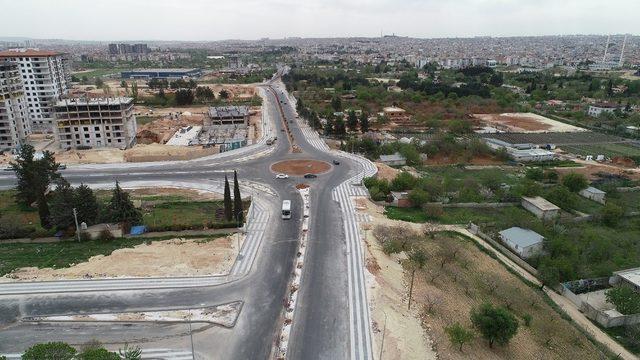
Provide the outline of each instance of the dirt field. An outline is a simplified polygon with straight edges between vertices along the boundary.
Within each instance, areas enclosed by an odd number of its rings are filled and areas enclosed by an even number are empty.
[[[378,162],[374,162],[378,170],[376,177],[380,179],[384,179],[390,181],[392,181],[397,175],[397,174],[401,172],[400,170],[393,168],[383,163]]]
[[[426,267],[416,273],[413,297],[415,301],[412,312],[413,318],[389,316],[388,307],[393,311],[405,311],[410,274],[397,269],[394,264],[405,256],[399,255],[388,256],[379,251],[379,245],[369,230],[367,266],[378,283],[386,284],[373,290],[373,317],[377,328],[381,328],[385,316],[375,305],[379,298],[392,303],[385,309],[388,319],[385,348],[390,337],[391,344],[417,332],[409,325],[419,315],[423,330],[431,340],[440,359],[599,359],[603,354],[588,339],[548,305],[539,291],[528,286],[505,269],[502,264],[477,249],[471,241],[452,235],[437,235],[432,239],[424,236],[416,244],[427,252],[428,259]],[[469,318],[470,310],[486,300],[496,305],[509,306],[520,321],[520,326],[517,334],[508,345],[491,348],[478,334],[469,344],[465,344],[461,353],[451,345],[444,331],[445,327],[457,322],[468,328],[472,327]],[[395,225],[420,231],[422,225],[386,219],[382,214],[383,209],[365,199],[358,199],[358,211],[368,213],[373,219],[373,224]],[[432,353],[424,341],[423,345],[410,350],[402,345],[391,345],[390,358],[430,358]],[[522,318],[526,313],[532,316],[531,326],[526,327]],[[377,331],[375,337],[378,345],[381,336]],[[394,319],[396,324],[389,325],[389,319]]]
[[[579,173],[585,175],[591,180],[596,180],[600,178],[596,174],[600,172],[626,176],[627,177],[634,180],[640,180],[640,169],[631,169],[611,164],[604,164],[577,160],[573,160],[584,165],[583,167],[554,168],[561,175],[573,172]]]
[[[569,125],[532,113],[503,113],[501,114],[473,114],[474,117],[487,125],[509,132],[530,132],[534,133],[547,132],[579,132],[588,130]]]
[[[142,244],[135,247],[115,250],[108,256],[99,255],[91,258],[87,261],[67,268],[58,269],[29,267],[18,269],[0,279],[0,281],[8,281],[74,279],[121,277],[179,276],[226,274],[234,263],[237,250],[237,242],[235,236],[229,236],[211,240],[201,239],[177,239],[162,241],[155,241],[148,244]]]
[[[284,173],[290,175],[297,176],[301,176],[308,173],[315,174],[319,174],[327,172],[331,169],[331,165],[327,163],[322,161],[312,160],[287,160],[272,164],[271,169],[273,172],[280,173]]]
[[[429,165],[448,165],[462,163],[474,165],[494,165],[503,164],[504,162],[490,157],[484,156],[478,156],[471,159],[467,161],[464,159],[453,156],[449,157],[438,154],[436,156],[432,156],[425,160],[422,164]]]

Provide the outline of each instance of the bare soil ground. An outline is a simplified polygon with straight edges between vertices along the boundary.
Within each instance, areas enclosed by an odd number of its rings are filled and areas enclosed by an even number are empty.
[[[387,311],[388,330],[390,317],[399,323],[394,326],[401,328],[419,315],[423,330],[432,341],[439,359],[599,359],[604,355],[586,337],[548,305],[541,292],[528,286],[506,269],[501,263],[482,252],[470,241],[454,235],[440,234],[433,238],[423,237],[415,243],[428,253],[428,261],[425,269],[417,271],[414,287],[413,319],[395,318]],[[508,306],[521,322],[517,334],[508,345],[489,347],[486,341],[476,334],[476,338],[463,346],[463,352],[451,346],[444,329],[457,321],[467,328],[471,328],[469,317],[470,309],[486,301],[497,305]],[[377,281],[380,277],[388,283],[373,292],[373,319],[380,328],[384,317],[375,307],[380,291],[386,299],[394,304],[389,307],[397,312],[406,307],[410,273],[394,267],[393,263],[404,257],[396,255],[388,256],[378,250],[379,246],[372,235],[367,244],[369,253],[375,253],[375,265],[368,255],[367,267]],[[372,226],[380,224],[401,226],[408,229],[421,230],[422,225],[387,219],[383,214],[383,208],[365,199],[358,199],[357,210],[369,214],[373,220]],[[403,346],[398,346],[390,352],[396,358],[411,358],[411,354],[403,354]],[[410,352],[417,352],[421,358],[429,358],[431,351],[416,348]],[[531,326],[526,327],[522,318],[526,313],[532,316]],[[381,336],[376,333],[376,342]],[[388,332],[387,337],[395,337]]]
[[[584,165],[583,167],[566,167],[554,168],[560,175],[564,175],[573,172],[579,173],[584,175],[591,180],[595,180],[599,179],[596,173],[607,173],[625,176],[633,180],[640,180],[640,169],[632,169],[612,164],[595,163],[578,160],[573,160]]]
[[[508,132],[572,132],[587,131],[584,129],[580,128],[557,121],[532,113],[503,113],[501,114],[473,114],[473,116],[486,124]]]
[[[92,257],[87,261],[70,267],[60,269],[27,267],[18,269],[3,277],[0,281],[19,281],[98,278],[125,277],[174,276],[188,276],[226,274],[231,269],[237,253],[237,242],[235,236],[213,239],[176,239],[161,241],[156,241],[129,248],[117,249],[107,256],[100,255]]]
[[[383,163],[377,162],[375,162],[376,167],[378,168],[377,177],[377,178],[386,180],[391,181],[397,176],[397,174],[401,172],[400,170],[394,168],[387,165]]]
[[[271,169],[273,172],[280,173],[284,173],[289,175],[300,176],[308,173],[315,174],[319,174],[327,172],[331,169],[331,165],[323,161],[311,160],[285,160],[272,164]]]
[[[430,157],[422,162],[426,165],[448,165],[462,163],[474,165],[494,165],[503,164],[504,162],[494,158],[486,156],[480,156],[474,157],[468,160],[453,156],[444,156],[440,154]]]

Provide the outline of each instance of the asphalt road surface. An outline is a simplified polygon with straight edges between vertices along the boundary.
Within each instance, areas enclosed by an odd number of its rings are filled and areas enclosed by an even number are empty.
[[[182,289],[144,289],[121,291],[106,291],[53,294],[0,295],[0,353],[17,353],[37,342],[58,340],[80,345],[95,338],[109,344],[136,343],[142,347],[189,349],[188,335],[184,326],[156,324],[36,324],[17,321],[20,317],[152,310],[202,307],[240,300],[245,302],[235,327],[231,329],[214,326],[198,329],[193,334],[196,359],[266,359],[270,355],[281,324],[283,301],[295,261],[302,214],[301,202],[294,185],[303,182],[311,186],[311,215],[310,234],[301,287],[288,355],[289,359],[343,359],[354,357],[350,347],[349,297],[347,271],[347,247],[340,209],[331,192],[347,179],[362,170],[359,164],[348,159],[341,159],[341,164],[315,179],[292,178],[276,180],[269,166],[274,162],[286,159],[311,158],[330,162],[336,157],[311,145],[295,121],[295,113],[286,94],[278,88],[264,91],[265,109],[271,116],[278,139],[266,155],[266,145],[225,158],[156,164],[152,163],[99,166],[70,166],[61,174],[72,183],[97,184],[116,181],[132,181],[219,182],[227,171],[237,170],[240,179],[266,184],[275,190],[276,196],[265,201],[273,215],[252,268],[242,279],[222,284]],[[284,221],[279,218],[280,206],[283,199],[292,200],[294,212],[291,220]],[[281,121],[288,121],[295,143],[302,149],[303,153],[292,153]],[[0,177],[0,189],[13,186],[16,179],[3,173]],[[357,358],[366,358],[367,354],[358,353]]]

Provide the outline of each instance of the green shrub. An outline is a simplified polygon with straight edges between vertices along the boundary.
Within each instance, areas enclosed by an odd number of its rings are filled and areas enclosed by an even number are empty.
[[[629,287],[623,286],[617,286],[606,291],[605,294],[607,301],[608,302],[616,306],[616,310],[621,313],[625,315],[629,315],[636,314],[640,313],[640,294]]]

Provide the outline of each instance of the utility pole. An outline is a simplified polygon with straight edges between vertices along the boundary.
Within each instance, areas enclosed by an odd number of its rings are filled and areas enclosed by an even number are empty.
[[[191,347],[192,360],[195,360],[195,356],[193,339],[191,322],[192,318],[191,308],[190,310],[189,308],[189,318],[188,322],[189,332]]]
[[[79,227],[78,223],[77,214],[76,208],[73,208],[73,213],[75,222],[76,230],[76,234],[78,242],[80,242],[80,234]]]
[[[379,358],[379,360],[382,360],[383,350],[384,343],[386,331],[387,321],[387,315],[385,311],[383,309],[384,317],[384,322],[382,338],[381,343]]]

